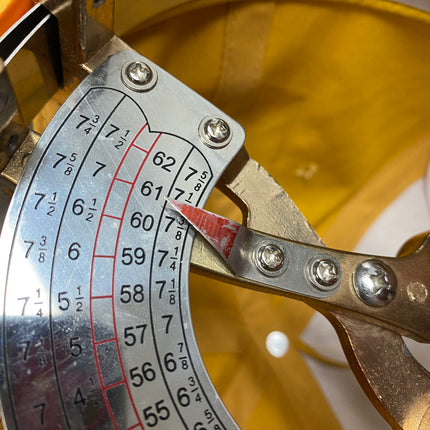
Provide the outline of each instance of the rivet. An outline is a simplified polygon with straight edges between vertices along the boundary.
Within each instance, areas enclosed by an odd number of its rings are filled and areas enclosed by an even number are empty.
[[[257,251],[255,260],[258,270],[262,273],[267,276],[277,276],[284,272],[286,261],[286,256],[283,250],[276,244],[271,243],[269,244],[265,244],[260,246]]]
[[[354,275],[354,285],[357,293],[362,300],[368,305],[381,307],[386,305],[394,299],[397,287],[397,281],[394,273],[388,266],[377,260],[367,260],[357,266]]]
[[[206,145],[214,149],[219,149],[224,147],[230,142],[231,138],[231,131],[230,127],[226,121],[220,118],[214,117],[207,117],[200,123],[199,130],[199,136],[201,141]]]
[[[317,288],[324,291],[330,291],[334,289],[339,285],[341,277],[341,270],[339,264],[334,257],[326,255],[316,255],[308,262],[306,271],[307,278],[312,285]]]
[[[321,259],[313,262],[311,271],[314,281],[322,287],[330,287],[334,285],[338,281],[339,277],[339,270],[337,265],[334,261],[327,259]]]
[[[157,80],[157,76],[155,72],[145,63],[141,61],[136,60],[129,63],[124,66],[122,70],[122,79],[124,84],[130,89],[135,91],[142,92],[147,91],[153,88]]]
[[[415,281],[408,284],[407,289],[408,296],[411,301],[416,302],[422,304],[425,302],[428,296],[428,291],[425,285],[419,281]]]

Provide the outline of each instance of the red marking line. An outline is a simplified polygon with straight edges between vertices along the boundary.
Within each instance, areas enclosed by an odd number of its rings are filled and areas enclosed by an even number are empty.
[[[133,182],[128,181],[123,179],[121,179],[117,177],[115,177],[114,180],[125,183],[131,185],[133,185]],[[130,145],[133,146],[135,145]],[[128,149],[127,152],[128,154]]]
[[[139,427],[142,428],[140,424],[135,424],[135,425],[128,428],[125,430],[132,430]]]
[[[121,220],[121,219],[120,217],[112,216],[114,215],[103,214],[102,217],[105,216],[103,217],[113,218],[111,219]]]
[[[94,255],[94,258],[112,258],[112,259],[116,256],[112,255],[96,255],[98,254]]]
[[[136,147],[135,143],[139,136],[147,126],[146,123],[139,131],[131,143],[126,150],[118,166],[112,181],[108,190],[98,227],[93,252],[92,265],[90,279],[90,287],[92,292],[94,265],[94,261],[96,257],[113,258],[112,285],[112,295],[108,296],[112,301],[113,328],[114,328],[115,337],[107,341],[115,341],[118,354],[118,358],[123,376],[123,380],[120,384],[124,383],[138,423],[134,426],[129,428],[135,428],[139,427],[143,430],[143,425],[136,406],[134,402],[128,382],[126,378],[124,366],[121,356],[118,339],[118,333],[116,323],[116,315],[113,297],[114,293],[115,277],[116,259],[118,250],[119,240],[125,213],[133,190],[141,171],[150,153],[161,136],[161,133],[158,134],[148,151],[144,151],[146,155],[132,183],[118,178],[119,172],[131,148]],[[131,185],[123,210],[121,217],[110,217],[118,219],[120,223],[117,234],[115,248],[115,252],[114,256],[96,256],[95,252],[97,245],[103,216],[109,216],[105,212],[110,195],[112,191],[113,185],[116,180],[125,182]],[[92,300],[90,301],[91,330],[93,342],[93,348],[96,365],[99,378],[103,391],[103,395],[110,414],[111,418],[116,430],[119,430],[107,395],[107,390],[113,386],[105,387],[103,386],[101,369],[97,354],[94,332],[94,326],[92,308]],[[101,296],[92,296],[91,299],[102,298]]]
[[[111,338],[111,339],[104,340],[95,342],[96,345],[99,345],[111,342],[116,340],[115,338]]]
[[[125,380],[121,380],[121,381],[113,383],[107,386],[104,386],[104,390],[108,390],[120,385],[125,384]]]
[[[133,147],[139,149],[141,151],[146,153],[146,155],[149,151],[146,150],[138,146],[139,145],[132,144]]]
[[[227,218],[222,217],[202,209],[179,202],[171,199],[170,202],[189,222],[196,230],[198,230],[227,260],[229,256],[241,226],[241,225]]]
[[[114,297],[111,295],[107,295],[99,296],[91,295],[91,299],[111,299]]]

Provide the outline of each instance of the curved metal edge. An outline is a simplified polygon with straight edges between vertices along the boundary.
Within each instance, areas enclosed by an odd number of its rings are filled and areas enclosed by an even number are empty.
[[[365,392],[376,408],[394,429],[416,430],[429,428],[430,420],[430,373],[412,356],[400,335],[384,328],[366,322],[355,320],[344,315],[330,312],[324,314],[333,325],[341,341],[345,354],[356,377]]]

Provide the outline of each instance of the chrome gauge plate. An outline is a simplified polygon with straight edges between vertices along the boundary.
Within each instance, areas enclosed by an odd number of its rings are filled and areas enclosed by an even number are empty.
[[[240,126],[216,108],[135,52],[124,52],[112,56],[79,86],[50,123],[30,159],[16,192],[3,228],[1,240],[1,281],[3,286],[1,346],[2,350],[1,383],[2,406],[8,429],[149,429],[220,429],[237,427],[220,400],[204,368],[193,333],[188,294],[188,276],[192,236],[184,221],[168,208],[166,196],[202,207],[223,171],[243,144],[244,134]],[[201,135],[202,123],[208,117],[223,118],[230,126],[231,140],[227,145],[207,145]],[[139,77],[126,75],[135,61],[145,62],[151,69],[150,82],[140,86]]]

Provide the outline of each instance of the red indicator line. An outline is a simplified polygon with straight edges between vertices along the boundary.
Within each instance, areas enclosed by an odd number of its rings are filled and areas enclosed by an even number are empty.
[[[115,177],[114,180],[125,183],[131,185],[134,183],[123,179],[122,179]]]
[[[139,427],[142,428],[142,426],[138,423],[133,426],[127,428],[126,430],[132,430]]]
[[[227,260],[232,249],[241,226],[241,225],[229,219],[222,217],[199,208],[182,203],[171,199],[170,202],[175,209],[186,218],[188,222],[206,238],[213,247]]]
[[[117,386],[121,385],[125,383],[125,380],[121,380],[121,381],[114,383],[104,387],[104,390],[107,391],[110,389],[111,389]]]
[[[91,295],[91,299],[113,299],[113,296],[112,295],[96,296]]]
[[[118,337],[118,331],[116,323],[116,315],[115,304],[113,299],[115,280],[116,260],[118,249],[120,236],[125,212],[136,182],[143,167],[155,145],[162,135],[162,132],[157,135],[148,151],[144,150],[136,145],[135,143],[139,136],[147,126],[146,123],[139,131],[125,152],[117,168],[112,181],[109,187],[103,207],[100,220],[98,226],[93,250],[93,254],[90,278],[90,291],[93,292],[93,286],[94,264],[96,258],[113,258],[112,285],[112,294],[105,296],[91,296],[90,304],[91,326],[91,332],[93,343],[93,348],[98,377],[103,387],[103,379],[96,348],[97,344],[108,342],[115,342],[118,354],[119,362],[124,380],[104,388],[103,393],[104,398],[115,429],[118,430],[118,426],[106,391],[118,385],[124,384],[132,407],[134,411],[136,419],[138,423],[128,428],[128,430],[139,428],[145,430],[137,408],[132,396],[130,387],[126,378],[124,364],[121,355]],[[115,338],[95,343],[95,338],[93,312],[93,303],[92,299],[110,299],[112,302],[112,310],[114,334]],[[119,228],[116,236],[115,253],[113,256],[107,255],[97,255],[95,254],[101,228],[103,216],[107,216],[119,220]],[[105,213],[115,180],[131,185],[126,200],[121,217],[110,216]],[[124,162],[132,146],[142,150],[146,155],[132,183],[117,177]]]
[[[162,133],[159,133],[159,134],[153,143],[150,149],[150,151],[152,150],[155,145],[162,135]]]
[[[94,317],[93,314],[93,299],[110,299],[113,307],[113,294],[108,296],[92,296],[93,288],[94,262],[96,258],[109,258],[113,259],[113,270],[115,270],[115,255],[111,256],[107,256],[96,255],[96,250],[102,223],[103,216],[107,216],[106,211],[107,206],[115,180],[119,180],[117,177],[123,162],[129,150],[130,146],[125,153],[114,175],[114,178],[111,182],[106,197],[101,214],[101,217],[98,226],[93,250],[93,254],[91,266],[90,283],[91,300],[90,301],[90,316],[91,332],[93,343],[93,350],[97,371],[101,385],[103,386],[103,378],[99,360],[97,354],[97,350],[95,342]],[[113,424],[115,429],[115,430],[119,430],[106,390],[103,390],[103,397]],[[136,140],[139,135],[145,128],[147,125],[146,123],[140,130],[134,140]],[[121,361],[119,350],[118,341],[114,339],[117,347],[119,359]],[[141,424],[139,416],[135,407],[134,408],[136,418],[139,422]],[[125,383],[129,397],[131,397],[129,388],[127,383]],[[123,378],[125,378],[123,367],[122,369]],[[119,218],[121,225],[123,221]],[[115,337],[117,334],[115,328]],[[113,312],[113,318],[115,317]],[[123,381],[120,383],[124,383],[124,379]]]
[[[140,150],[141,151],[146,153],[146,155],[149,151],[146,150],[142,148],[135,144],[130,145]]]
[[[95,345],[99,345],[114,341],[116,341],[116,338],[111,338],[109,339],[108,339],[100,341],[95,342]]]
[[[107,214],[103,214],[102,216],[118,220],[122,220],[120,219],[122,218],[118,217],[111,215]]]
[[[154,140],[141,165],[137,172],[128,195],[124,207],[116,240],[115,251],[115,258],[113,264],[113,270],[112,289],[114,288],[115,282],[116,258],[118,250],[120,235],[124,218],[132,192],[140,174],[148,158],[154,147],[162,135],[160,132]],[[121,355],[118,339],[118,330],[116,322],[116,315],[115,302],[112,303],[113,324],[119,361],[124,379],[127,392],[136,417],[139,423],[139,427],[143,429],[144,428],[138,411],[132,395],[130,387],[127,380],[123,361]],[[130,148],[128,148],[127,152],[124,156],[123,160],[124,160]],[[131,144],[132,146],[137,139],[137,135],[135,139]]]
[[[118,427],[115,416],[114,415],[110,402],[107,396],[106,391],[103,391],[103,393],[108,410],[113,424],[115,428],[115,430],[120,430]]]

